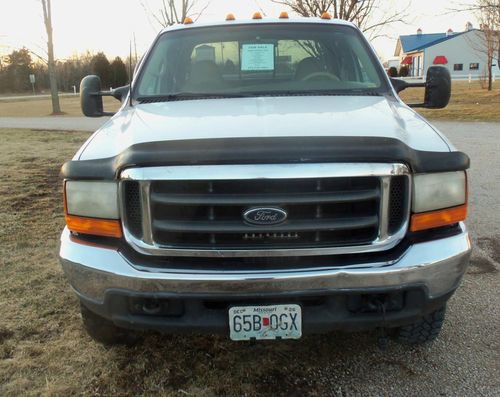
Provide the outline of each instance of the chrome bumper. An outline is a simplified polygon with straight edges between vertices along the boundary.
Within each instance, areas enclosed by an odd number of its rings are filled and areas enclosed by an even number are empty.
[[[116,250],[97,246],[84,245],[72,239],[66,228],[61,235],[60,258],[63,269],[71,285],[80,296],[96,303],[102,303],[107,290],[118,289],[133,292],[163,292],[183,295],[201,294],[253,294],[306,293],[401,288],[418,285],[426,288],[429,298],[435,298],[454,290],[459,284],[468,264],[471,251],[471,244],[465,226],[461,224],[462,232],[451,237],[414,244],[396,261],[391,263],[373,264],[368,263],[363,267],[349,268],[335,267],[329,268],[266,272],[196,272],[188,273],[184,271],[163,269],[154,272],[139,270]]]

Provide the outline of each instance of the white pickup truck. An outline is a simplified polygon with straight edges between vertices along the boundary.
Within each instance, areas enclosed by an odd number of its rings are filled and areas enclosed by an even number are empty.
[[[105,344],[133,342],[142,328],[169,332],[201,331],[225,334],[233,340],[296,339],[307,333],[376,328],[409,344],[429,342],[438,335],[444,319],[446,303],[459,285],[469,261],[471,246],[466,227],[468,157],[398,97],[398,91],[413,86],[425,87],[424,103],[412,105],[438,109],[448,104],[451,87],[449,72],[439,67],[428,68],[426,83],[412,84],[388,77],[367,40],[353,24],[328,17],[290,20],[285,14],[276,19],[261,18],[257,13],[252,20],[236,20],[231,16],[219,23],[201,24],[189,22],[162,30],[136,69],[131,85],[102,93],[98,76],[87,76],[81,83],[82,110],[90,118],[104,115],[102,95],[111,95],[122,101],[121,109],[87,140],[71,161],[63,165],[66,228],[61,235],[60,259],[67,278],[79,298],[84,325],[91,336]]]

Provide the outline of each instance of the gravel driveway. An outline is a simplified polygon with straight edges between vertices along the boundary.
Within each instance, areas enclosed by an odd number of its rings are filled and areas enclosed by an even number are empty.
[[[434,122],[436,126],[450,139],[457,148],[468,153],[471,158],[471,168],[469,173],[470,209],[468,224],[473,240],[474,249],[471,264],[461,287],[450,301],[443,332],[435,343],[429,346],[409,349],[392,343],[387,352],[380,352],[374,345],[374,335],[356,334],[343,336],[333,347],[331,364],[313,374],[306,374],[307,379],[314,384],[328,384],[333,396],[368,395],[429,396],[441,395],[450,396],[500,396],[500,181],[500,157],[498,151],[500,136],[500,123],[476,123]]]

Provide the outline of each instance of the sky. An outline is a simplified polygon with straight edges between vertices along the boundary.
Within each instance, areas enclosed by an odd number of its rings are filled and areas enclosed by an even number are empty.
[[[146,50],[160,29],[145,11],[140,2],[147,3],[153,10],[162,0],[52,0],[55,54],[57,59],[64,59],[76,53],[104,51],[108,57],[120,56],[125,57],[129,54],[129,43],[135,39],[137,50],[139,56]],[[380,0],[384,8],[394,6],[405,9],[410,16],[406,24],[397,24],[382,31],[387,37],[380,37],[371,42],[382,59],[392,58],[398,34],[414,34],[419,27],[425,33],[444,32],[450,28],[454,31],[462,31],[469,20],[477,27],[476,18],[470,12],[450,13],[450,9],[464,7],[463,4],[473,3],[473,0]],[[24,45],[36,53],[43,54],[46,38],[43,22],[40,0],[0,0],[0,56]],[[261,10],[268,16],[277,16],[285,8],[268,0],[212,0],[199,21],[215,21],[224,19],[225,15],[231,11],[238,18],[249,18],[256,11]]]

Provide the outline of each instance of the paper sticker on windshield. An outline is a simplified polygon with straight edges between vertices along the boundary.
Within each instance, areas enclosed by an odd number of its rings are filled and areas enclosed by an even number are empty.
[[[270,71],[274,70],[274,44],[242,44],[241,61],[241,71]]]

